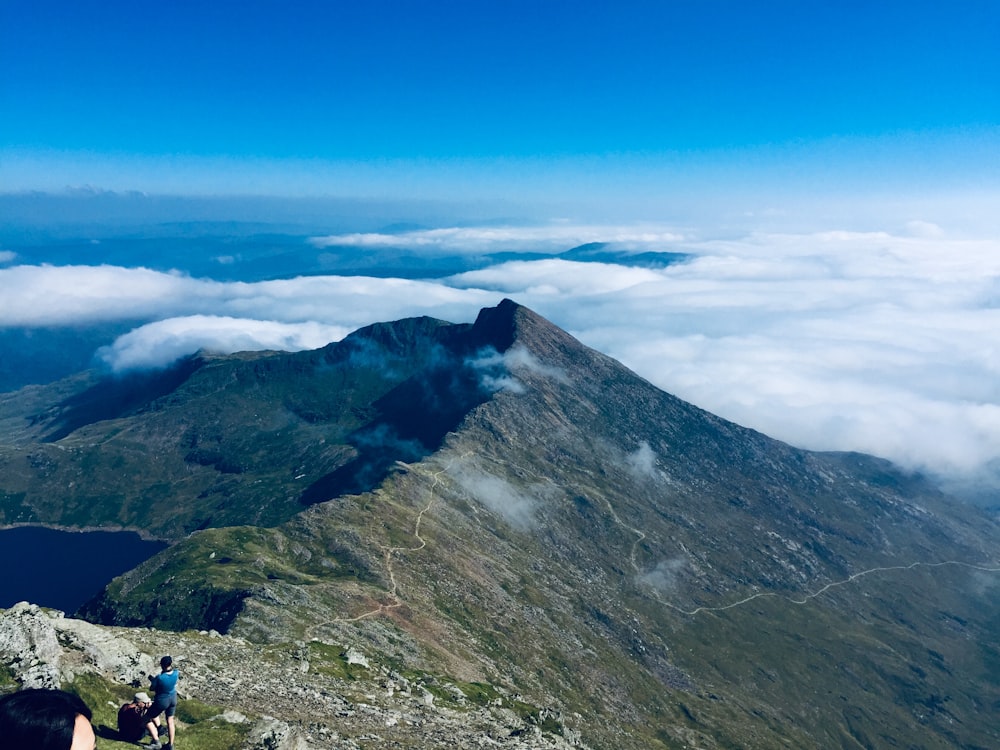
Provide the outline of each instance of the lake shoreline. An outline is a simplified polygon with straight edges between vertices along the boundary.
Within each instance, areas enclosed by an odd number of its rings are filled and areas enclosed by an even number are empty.
[[[17,573],[0,577],[0,608],[7,608],[20,601],[28,601],[38,605],[72,614],[104,589],[114,578],[128,572],[170,546],[170,542],[142,535],[138,530],[98,528],[60,528],[42,524],[19,523],[0,526],[0,569]]]

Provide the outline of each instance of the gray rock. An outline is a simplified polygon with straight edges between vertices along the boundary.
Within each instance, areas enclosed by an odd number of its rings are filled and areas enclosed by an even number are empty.
[[[22,602],[0,613],[0,652],[4,665],[12,669],[25,687],[54,687],[72,680],[79,673],[96,672],[119,682],[141,682],[146,674],[154,671],[155,661],[153,656],[141,652],[133,642],[106,629],[81,620],[66,618],[62,612],[43,609],[33,604]]]
[[[367,669],[371,667],[368,660],[362,652],[352,646],[348,646],[345,650],[342,655],[346,660],[348,665],[359,665]]]
[[[173,632],[142,628],[104,627],[66,617],[60,612],[22,603],[0,613],[0,664],[9,668],[21,686],[56,687],[72,683],[77,676],[91,673],[115,684],[143,684],[162,653],[172,653],[182,673],[181,695],[225,709],[211,720],[251,725],[243,750],[358,750],[377,740],[380,746],[420,749],[467,747],[509,748],[519,750],[585,748],[578,734],[564,727],[563,736],[541,732],[537,726],[527,726],[510,709],[493,705],[482,707],[471,704],[458,685],[425,675],[419,680],[442,685],[448,696],[439,700],[419,682],[414,683],[352,646],[341,651],[344,661],[370,669],[342,680],[307,668],[309,647],[302,641],[264,647],[237,637],[208,632]],[[137,642],[157,651],[151,654],[137,647]]]

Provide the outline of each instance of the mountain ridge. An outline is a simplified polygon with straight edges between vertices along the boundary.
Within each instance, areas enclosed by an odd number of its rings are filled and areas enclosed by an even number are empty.
[[[81,611],[92,621],[183,630],[215,628],[257,642],[354,643],[413,669],[440,665],[457,678],[496,684],[583,719],[583,732],[599,747],[825,747],[908,742],[927,747],[988,747],[1000,737],[998,722],[974,719],[984,706],[1000,706],[997,673],[981,665],[999,664],[995,561],[1000,535],[995,521],[973,507],[956,505],[930,483],[871,456],[807,452],[721,419],[660,390],[526,308],[506,299],[468,325],[421,319],[372,326],[318,352],[211,360],[200,367],[176,390],[125,421],[80,428],[108,438],[101,446],[125,445],[123,435],[156,436],[167,451],[166,426],[192,428],[203,414],[226,415],[241,435],[224,430],[208,443],[203,420],[195,445],[179,430],[182,466],[230,485],[233,507],[199,530],[196,512],[171,530],[175,545],[121,577]],[[253,489],[257,482],[286,493],[263,505]],[[306,487],[320,487],[308,501],[296,475],[308,466]],[[7,465],[39,448],[5,450]],[[81,435],[62,437],[63,450],[80,449]],[[189,416],[157,422],[173,410]],[[47,470],[64,479],[65,464]],[[253,451],[236,450],[253,436]]]

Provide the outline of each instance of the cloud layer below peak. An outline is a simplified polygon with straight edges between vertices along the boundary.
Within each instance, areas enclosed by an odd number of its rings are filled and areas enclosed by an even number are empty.
[[[562,260],[543,253],[537,259],[495,264],[439,280],[329,276],[300,277],[253,283],[220,281],[118,266],[16,266],[0,269],[0,327],[59,326],[111,320],[136,322],[137,327],[101,353],[116,368],[155,366],[196,350],[281,349],[315,348],[373,322],[425,314],[459,323],[473,320],[478,310],[508,296],[542,314],[589,345],[616,358],[662,388],[722,416],[805,448],[864,451],[892,459],[907,467],[966,477],[996,473],[1000,457],[1000,241],[954,237],[931,222],[912,221],[897,232],[754,233],[735,239],[700,240],[666,227],[555,227],[548,234],[535,227],[518,234],[506,228],[391,234],[396,247],[421,238],[448,252],[568,248],[586,241],[622,241],[631,250],[683,252],[689,260],[657,268]],[[378,247],[381,235],[316,241],[316,253],[331,244]]]

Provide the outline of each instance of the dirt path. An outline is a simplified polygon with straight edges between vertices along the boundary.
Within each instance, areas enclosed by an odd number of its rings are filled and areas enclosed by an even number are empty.
[[[880,572],[913,570],[918,567],[930,567],[958,566],[989,573],[1000,573],[1000,568],[991,564],[976,564],[953,560],[938,562],[914,562],[906,565],[875,567],[855,573],[845,579],[829,583],[799,598],[778,592],[759,592],[729,604],[718,606],[700,606],[693,609],[686,609],[663,599],[658,592],[654,592],[655,598],[663,605],[684,615],[693,616],[703,613],[720,612],[746,605],[758,599],[767,597],[783,599],[795,605],[804,605],[833,588],[849,584],[860,578]],[[423,518],[432,508],[435,497],[435,490],[441,482],[441,476],[447,472],[455,462],[468,456],[470,451],[457,458],[452,458],[447,465],[432,474],[427,503],[417,514],[412,535],[418,544],[409,547],[393,546],[383,548],[386,572],[391,583],[387,595],[392,601],[356,616],[347,618],[337,618],[314,625],[307,629],[307,637],[318,628],[328,624],[356,622],[386,613],[404,605],[398,594],[399,587],[395,575],[394,560],[397,553],[410,553],[420,551],[428,545],[420,533]],[[643,573],[637,561],[637,548],[647,537],[646,533],[623,522],[609,501],[605,497],[605,504],[614,522],[636,537],[631,546],[629,555],[631,566],[638,574]],[[398,462],[402,468],[412,472],[423,467]]]
[[[421,536],[420,531],[423,518],[430,511],[435,499],[435,490],[440,483],[442,475],[448,471],[455,462],[466,457],[470,452],[466,452],[459,457],[451,460],[442,468],[432,474],[432,481],[428,491],[428,499],[426,505],[417,513],[412,534],[417,543],[415,546],[408,547],[392,546],[382,548],[386,570],[390,583],[388,595],[392,602],[381,604],[376,608],[353,617],[345,618],[337,618],[312,625],[305,632],[307,638],[312,637],[312,633],[319,628],[334,623],[347,623],[356,622],[387,613],[391,610],[401,607],[403,602],[398,595],[399,586],[395,576],[394,559],[398,553],[410,553],[419,551],[427,547],[427,541]],[[397,461],[397,464],[408,471],[414,471],[420,467]]]
[[[761,592],[732,603],[721,606],[708,606],[698,607],[692,610],[687,610],[671,603],[660,599],[663,605],[689,616],[693,616],[703,612],[720,612],[745,605],[757,599],[767,597],[783,599],[793,604],[802,605],[821,595],[832,588],[842,586],[850,583],[861,577],[880,572],[912,570],[917,567],[939,567],[953,565],[986,572],[995,573],[1000,572],[1000,567],[991,567],[959,561],[945,561],[932,563],[922,562],[916,562],[906,565],[882,567],[874,567],[854,574],[845,579],[829,583],[799,599],[788,595],[775,592]]]
[[[974,564],[961,561],[952,560],[940,562],[914,562],[907,565],[880,567],[874,567],[854,574],[845,579],[829,583],[799,599],[776,592],[760,592],[726,605],[718,606],[700,606],[690,611],[661,598],[657,591],[653,594],[661,604],[685,615],[694,616],[704,612],[720,612],[745,605],[757,599],[767,597],[781,598],[797,605],[804,605],[832,588],[849,584],[857,579],[874,573],[901,570],[911,570],[918,567],[939,567],[953,565],[990,573],[1000,572],[1000,567],[994,567],[989,564]],[[638,574],[643,573],[637,563],[636,555],[638,546],[647,536],[644,532],[623,522],[618,516],[610,502],[605,498],[605,503],[612,518],[618,525],[636,536],[630,550],[630,561],[633,568]]]

